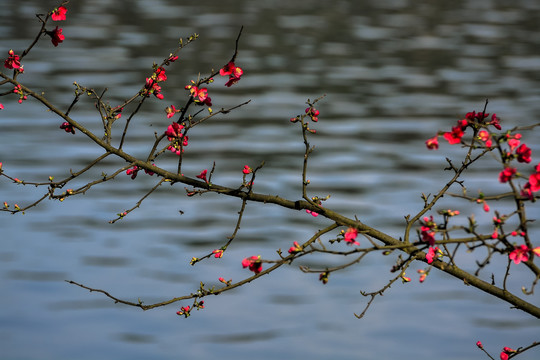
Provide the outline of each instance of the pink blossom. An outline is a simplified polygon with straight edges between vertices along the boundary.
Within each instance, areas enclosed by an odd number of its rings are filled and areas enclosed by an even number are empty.
[[[170,118],[174,116],[179,110],[176,109],[174,105],[172,105],[166,108],[165,109],[166,115],[167,113],[167,118]]]
[[[491,137],[488,131],[482,130],[481,130],[478,135],[479,139],[483,141],[487,147],[491,147],[492,143]]]
[[[440,251],[438,247],[430,247],[427,254],[426,253],[426,257],[428,264],[430,264],[432,263],[434,259],[438,258],[440,256],[436,253]]]
[[[525,144],[521,144],[516,150],[517,158],[518,162],[525,163],[530,163],[531,161],[531,153],[532,153],[531,149],[526,146]]]
[[[16,69],[20,68],[21,64],[20,63],[20,59],[19,55],[16,55],[13,50],[9,50],[8,53],[8,58],[5,60],[4,65],[6,68],[11,69]]]
[[[252,169],[247,165],[245,165],[242,171],[243,173],[247,175],[248,174],[252,172]]]
[[[208,181],[206,177],[207,173],[207,169],[203,170],[200,174],[196,176],[197,178],[201,179],[207,183],[208,183]]]
[[[50,34],[51,36],[51,40],[54,46],[57,47],[58,45],[64,41],[65,37],[62,33],[62,28],[59,29],[57,25],[56,27]]]
[[[133,166],[133,167],[129,169],[126,171],[126,175],[131,176],[131,179],[135,179],[140,169],[138,166]]]
[[[464,133],[464,131],[468,125],[468,121],[463,119],[464,120],[459,120],[456,126],[451,128],[453,129],[449,132],[445,132],[443,136],[449,143],[450,144],[456,144],[461,142],[461,138],[463,137]]]
[[[237,83],[240,79],[243,74],[243,70],[239,67],[236,67],[234,62],[229,62],[228,64],[223,67],[220,71],[220,75],[225,76],[229,75],[229,79],[225,85],[225,86],[229,87]]]
[[[190,93],[194,100],[196,104],[203,105],[212,106],[211,99],[208,95],[208,89],[206,88],[199,88],[195,86],[189,85],[185,88],[190,91]]]
[[[171,141],[175,138],[181,138],[182,136],[181,130],[185,127],[184,126],[177,123],[171,123],[173,124],[169,125],[165,133],[167,136],[169,141]]]
[[[163,67],[158,67],[155,71],[154,75],[157,81],[160,82],[165,81],[167,80],[166,71]]]
[[[480,112],[476,113],[477,112],[473,111],[466,114],[466,119],[472,121],[476,120],[480,122],[483,122],[484,119],[489,116],[489,113]]]
[[[476,344],[478,348],[483,349],[483,344],[479,341],[478,340]]]
[[[260,273],[262,270],[262,263],[260,259],[260,256],[251,256],[250,258],[246,258],[242,260],[242,264],[243,268],[244,268],[248,267],[250,271],[252,271],[256,274]]]
[[[497,130],[501,130],[500,120],[501,119],[497,117],[496,114],[493,114],[491,118],[491,122],[489,122],[489,124],[494,126]]]
[[[528,180],[529,187],[532,192],[535,192],[540,190],[540,162],[536,167],[536,173],[530,175],[529,178],[529,182]]]
[[[509,258],[514,261],[515,264],[518,264],[523,261],[524,262],[528,261],[529,257],[529,253],[530,249],[525,245],[521,245],[517,247],[509,254]]]
[[[53,21],[59,21],[66,20],[66,16],[67,10],[64,6],[60,6],[60,7],[56,9],[52,12],[51,17]]]
[[[506,167],[499,175],[499,180],[501,183],[505,183],[509,181],[515,175],[517,171],[515,168],[510,167]]]
[[[427,148],[431,150],[437,150],[439,147],[438,139],[438,135],[435,136],[427,140],[426,141],[425,143]]]
[[[433,220],[433,216],[429,216],[431,217],[424,217],[424,224],[422,224],[421,229],[421,233],[422,241],[426,242],[430,244],[430,246],[433,246],[435,242],[435,232],[434,230],[437,226],[435,222]]]
[[[356,239],[358,234],[358,230],[356,228],[350,227],[349,227],[345,233],[344,237],[345,243],[346,241],[348,245],[360,245],[360,243],[354,240]]]
[[[0,110],[4,109],[3,103],[2,105],[0,102]]]
[[[508,144],[512,152],[516,147],[518,147],[520,144],[520,140],[516,138],[512,138],[508,140]]]

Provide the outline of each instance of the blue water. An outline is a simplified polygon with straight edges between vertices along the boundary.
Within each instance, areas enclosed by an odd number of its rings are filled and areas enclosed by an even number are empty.
[[[238,61],[246,73],[240,83],[228,90],[220,79],[209,89],[216,109],[252,99],[248,106],[192,130],[183,171],[193,176],[217,163],[213,182],[233,186],[240,181],[242,166],[266,163],[257,178],[256,191],[299,199],[303,146],[298,128],[287,120],[303,111],[305,99],[324,95],[309,173],[313,195],[332,195],[326,205],[397,237],[403,233],[403,216],[421,209],[420,193],[434,193],[449,175],[443,172],[445,155],[459,160],[460,149],[443,145],[440,152],[427,152],[423,142],[470,110],[480,110],[489,97],[489,112],[496,112],[508,126],[535,124],[540,108],[540,56],[538,44],[540,6],[533,0],[504,5],[479,0],[444,3],[401,1],[337,1],[324,4],[314,1],[209,1],[194,3],[171,1],[91,1],[70,3],[67,22],[62,25],[67,40],[55,49],[45,38],[25,60],[25,84],[43,92],[63,109],[71,102],[73,80],[98,90],[108,86],[111,105],[137,92],[152,65],[174,49],[178,38],[197,31],[202,38],[184,50],[179,61],[169,69],[164,101],[150,100],[133,124],[125,149],[143,155],[154,135],[169,125],[162,109],[171,104],[180,105],[185,98],[184,85],[197,76],[222,65],[230,58],[240,24],[245,26]],[[63,282],[71,279],[131,301],[158,302],[195,291],[200,283],[219,286],[217,277],[238,280],[248,275],[239,264],[244,257],[259,254],[267,259],[329,224],[327,220],[262,204],[249,204],[238,237],[222,259],[189,266],[189,260],[222,245],[233,230],[240,201],[213,194],[186,199],[183,187],[164,185],[124,220],[112,225],[107,222],[133,205],[157,180],[140,173],[134,182],[125,175],[61,203],[47,201],[23,215],[0,214],[0,346],[2,359],[174,359],[187,357],[232,359],[237,357],[335,359],[482,359],[475,343],[480,339],[496,359],[503,346],[515,348],[537,341],[540,322],[444,274],[432,272],[425,284],[418,284],[414,268],[406,272],[414,281],[405,285],[396,283],[360,321],[354,317],[367,303],[359,290],[374,291],[385,284],[394,259],[374,254],[357,266],[333,275],[324,287],[314,274],[304,274],[296,267],[302,264],[320,268],[341,261],[324,256],[298,262],[237,290],[205,299],[206,308],[183,320],[174,313],[185,303],[143,312]],[[6,108],[0,114],[0,160],[8,173],[26,180],[45,181],[50,174],[59,180],[101,154],[80,134],[73,136],[57,129],[61,122],[32,99],[19,106],[12,97],[0,99]],[[24,49],[35,34],[38,25],[33,14],[57,6],[56,2],[33,1],[0,3],[0,52]],[[470,191],[498,192],[497,163],[485,161],[467,177]],[[0,180],[0,202],[27,204],[40,197],[44,190],[14,185]],[[100,128],[92,102],[83,98],[72,113],[77,120],[95,129]],[[479,221],[491,222],[478,206],[446,197],[442,206],[476,214]],[[75,188],[125,164],[112,158],[71,186]],[[511,268],[517,289],[533,280],[518,267]],[[538,134],[528,133],[523,140],[539,154]],[[475,256],[463,254],[464,267],[473,268]],[[503,263],[496,260],[484,273],[486,278]],[[523,360],[539,358],[534,350],[519,357]],[[538,234],[538,224],[531,224],[531,234]],[[509,204],[491,205],[505,211]],[[540,304],[537,294],[531,301]]]

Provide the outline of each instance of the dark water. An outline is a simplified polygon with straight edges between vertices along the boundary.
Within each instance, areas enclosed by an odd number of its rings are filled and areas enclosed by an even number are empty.
[[[303,146],[298,129],[287,120],[304,110],[304,100],[325,94],[310,169],[311,191],[319,196],[332,195],[327,205],[398,237],[402,233],[403,216],[421,209],[420,193],[434,192],[448,175],[442,172],[445,156],[458,157],[461,151],[443,144],[441,152],[427,152],[422,142],[440,129],[448,129],[464,112],[481,109],[486,98],[490,98],[489,112],[496,112],[508,126],[534,124],[540,111],[540,4],[536,1],[241,1],[72,1],[63,29],[67,40],[56,49],[46,39],[24,60],[26,85],[41,90],[63,109],[71,102],[73,80],[98,90],[108,86],[111,105],[137,92],[152,66],[175,48],[178,39],[197,31],[202,38],[185,49],[169,72],[164,101],[150,100],[134,124],[125,149],[143,155],[155,131],[162,132],[168,124],[163,107],[185,101],[185,85],[198,74],[223,65],[230,58],[240,25],[245,25],[237,61],[246,73],[240,83],[228,90],[220,79],[209,89],[216,109],[252,99],[250,105],[193,130],[183,172],[194,175],[216,162],[215,183],[237,184],[243,165],[267,164],[257,179],[257,191],[299,199]],[[133,205],[154,183],[151,177],[139,176],[134,182],[125,176],[63,203],[47,202],[23,216],[0,216],[2,245],[0,251],[0,345],[3,359],[162,359],[255,356],[259,358],[364,359],[482,359],[474,343],[480,339],[496,357],[503,345],[517,348],[538,339],[539,322],[442,274],[432,273],[425,284],[418,284],[413,268],[408,274],[415,280],[408,285],[395,284],[361,321],[352,316],[366,304],[358,290],[374,290],[385,284],[393,259],[371,256],[362,266],[334,275],[326,286],[292,266],[231,293],[205,299],[207,307],[186,320],[174,315],[180,305],[144,312],[112,303],[103,297],[66,284],[65,278],[105,289],[119,297],[151,303],[195,291],[200,281],[217,285],[218,276],[238,280],[248,275],[240,266],[241,259],[254,254],[273,259],[277,248],[285,249],[328,224],[324,220],[270,206],[250,204],[237,239],[224,258],[191,267],[188,260],[220,246],[232,232],[239,201],[214,195],[186,199],[183,188],[164,186],[126,219],[112,226],[106,222]],[[60,179],[100,153],[78,133],[75,137],[58,130],[60,122],[32,100],[18,106],[12,99],[0,99],[7,108],[0,113],[0,158],[7,172],[23,179],[45,181],[50,174]],[[37,29],[36,12],[44,12],[58,4],[48,1],[1,1],[0,46],[2,53],[25,48]],[[496,163],[487,161],[468,176],[470,190],[498,191]],[[0,181],[0,202],[27,204],[40,195],[39,189],[17,187]],[[71,115],[94,129],[99,125],[92,102],[84,99]],[[455,208],[489,222],[478,207],[447,198],[441,206]],[[112,159],[80,181],[95,179],[103,171],[110,174],[123,163]],[[511,274],[520,287],[531,281],[516,268]],[[538,134],[530,133],[524,138],[538,155]],[[335,259],[317,258],[310,265],[336,263]],[[537,359],[539,351],[525,354],[520,359]],[[475,258],[466,255],[463,262],[473,268]]]

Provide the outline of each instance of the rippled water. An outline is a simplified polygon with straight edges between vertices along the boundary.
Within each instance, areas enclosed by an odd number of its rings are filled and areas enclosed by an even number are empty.
[[[331,195],[328,206],[399,237],[405,215],[421,209],[420,194],[434,192],[448,175],[442,172],[446,155],[457,159],[461,150],[443,145],[441,152],[427,152],[422,142],[472,109],[480,110],[489,97],[489,112],[496,112],[509,126],[535,124],[540,108],[540,6],[537,1],[498,2],[494,1],[293,1],[89,1],[70,3],[68,21],[63,25],[66,41],[56,49],[45,40],[24,60],[26,85],[41,90],[63,109],[70,104],[73,81],[98,89],[107,88],[112,105],[136,92],[152,66],[175,48],[177,39],[197,31],[202,38],[185,49],[169,72],[164,101],[150,101],[136,119],[125,149],[140,155],[146,152],[148,142],[168,124],[162,108],[185,101],[184,85],[197,76],[224,64],[230,58],[239,28],[244,25],[238,61],[246,73],[239,85],[227,90],[220,79],[209,89],[216,109],[252,99],[249,105],[191,131],[184,172],[193,175],[217,162],[214,183],[237,184],[241,167],[267,162],[257,179],[258,192],[299,199],[303,147],[299,131],[287,120],[303,110],[305,100],[325,94],[310,169],[312,194]],[[308,357],[314,359],[430,359],[482,359],[474,343],[480,339],[495,356],[502,346],[519,347],[538,339],[539,322],[442,274],[432,273],[425,284],[397,285],[373,305],[365,319],[357,320],[352,313],[361,311],[365,302],[358,290],[374,290],[384,284],[392,260],[374,255],[359,267],[334,275],[326,286],[292,266],[233,292],[205,300],[207,308],[186,320],[177,318],[175,306],[144,312],[116,304],[63,282],[66,278],[108,290],[118,297],[150,303],[195,291],[200,281],[215,285],[219,276],[237,280],[247,275],[238,264],[242,258],[256,253],[272,259],[277,248],[285,249],[295,240],[304,240],[328,222],[268,205],[250,204],[237,239],[223,259],[191,267],[188,259],[220,246],[232,232],[240,202],[215,195],[185,199],[183,188],[164,186],[128,218],[111,226],[108,222],[116,213],[132,206],[154,182],[149,176],[139,176],[134,182],[124,176],[62,203],[48,202],[22,216],[0,216],[2,246],[0,250],[0,346],[4,357],[11,359],[157,359],[256,356],[263,359]],[[100,152],[80,135],[70,136],[57,129],[60,122],[31,99],[22,106],[2,97],[6,109],[0,113],[0,158],[7,172],[25,180],[44,180],[51,174],[58,179],[83,166]],[[34,14],[58,5],[51,1],[0,2],[0,51],[24,49],[38,29]],[[499,186],[491,180],[497,168],[494,162],[485,162],[469,175],[471,190],[496,191]],[[1,180],[0,201],[27,204],[42,193],[37,189],[16,187]],[[97,120],[91,101],[83,100],[71,115],[93,128]],[[79,183],[125,164],[111,159]],[[458,207],[463,213],[479,213],[478,207],[448,199],[445,206]],[[530,133],[526,141],[538,153],[538,135]],[[316,258],[308,264],[322,267],[334,259]],[[529,352],[520,359],[537,359],[539,353]]]

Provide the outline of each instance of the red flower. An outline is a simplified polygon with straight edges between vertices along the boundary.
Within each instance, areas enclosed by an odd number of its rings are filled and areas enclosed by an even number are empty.
[[[345,233],[344,238],[345,242],[347,242],[349,246],[350,245],[360,245],[360,243],[356,241],[355,240],[358,234],[358,230],[356,228],[350,227],[349,227]]]
[[[60,6],[60,7],[56,9],[52,12],[51,17],[53,21],[57,21],[66,20],[66,16],[67,10],[64,6]]]
[[[526,262],[529,258],[529,253],[530,249],[525,245],[521,245],[517,247],[509,254],[509,258],[514,261],[515,264],[519,264],[522,261]]]
[[[231,75],[233,73],[235,66],[234,62],[229,62],[229,63],[225,65],[221,70],[220,68],[220,75],[223,76]]]
[[[482,130],[481,130],[478,135],[479,139],[483,141],[487,147],[491,147],[492,143],[491,137],[488,131]]]
[[[64,122],[60,127],[60,129],[64,129],[65,131],[69,133],[70,132],[73,134],[75,134],[75,131],[72,125],[67,122]]]
[[[254,272],[256,274],[260,273],[262,270],[262,263],[260,260],[260,256],[250,256],[252,257],[243,259],[242,264],[243,268],[249,267],[249,270]]]
[[[165,81],[167,80],[166,72],[164,68],[162,67],[158,67],[155,72],[154,75],[154,76],[158,82]]]
[[[177,123],[171,123],[173,124],[169,125],[165,133],[167,136],[169,141],[171,141],[175,138],[181,138],[182,136],[181,130],[184,128],[183,125],[181,125]]]
[[[176,113],[180,111],[176,109],[174,105],[170,105],[172,106],[166,108],[165,111],[167,114],[167,118],[170,118],[174,116],[175,114]]]
[[[228,64],[223,67],[220,71],[220,76],[225,76],[229,75],[229,79],[225,85],[225,86],[229,87],[233,85],[238,82],[243,74],[243,70],[239,67],[235,66],[234,62],[229,62]]]
[[[252,169],[247,165],[245,165],[242,171],[243,173],[247,175],[248,174],[252,172]]]
[[[535,167],[536,173],[532,174],[529,176],[529,180],[526,186],[526,188],[528,184],[528,186],[532,192],[535,192],[540,190],[540,163]]]
[[[4,109],[4,107],[0,102],[0,110]]]
[[[13,50],[9,50],[8,53],[8,58],[5,60],[4,65],[6,68],[11,69],[16,69],[20,68],[21,64],[20,63],[20,58],[19,56],[15,54]]]
[[[440,252],[440,251],[438,247],[430,247],[427,254],[426,253],[426,257],[428,264],[430,264],[432,263],[434,259],[438,258],[440,255],[437,253]]]
[[[444,133],[444,138],[451,144],[455,144],[460,143],[461,139],[464,135],[464,131],[468,125],[468,120],[464,119],[460,120],[458,120],[457,125],[451,128],[453,129],[449,132]]]
[[[158,67],[155,71],[150,78],[146,78],[145,89],[143,92],[143,95],[148,96],[151,94],[155,94],[153,95],[160,100],[164,98],[163,94],[161,94],[161,86],[158,85],[158,82],[165,81],[168,79],[165,73],[165,69],[162,67]]]
[[[203,170],[200,174],[196,176],[197,178],[201,179],[207,183],[208,183],[208,181],[206,177],[207,173],[207,169]]]
[[[483,349],[483,346],[481,342],[479,341],[478,340],[476,344],[478,348]]]
[[[131,179],[135,179],[139,170],[139,167],[137,166],[133,166],[133,167],[127,170],[126,173],[128,176],[131,175]]]
[[[511,152],[512,151],[521,144],[519,138],[512,138],[508,140],[508,144],[510,148]]]
[[[443,136],[451,145],[456,144],[461,142],[461,138],[463,137],[464,133],[463,129],[461,127],[457,126],[456,127],[452,127],[452,131],[448,132],[445,132]]]
[[[424,217],[424,223],[421,227],[421,231],[422,241],[426,242],[430,244],[430,246],[433,246],[435,242],[435,233],[434,229],[435,229],[437,225],[436,224],[433,220],[433,216],[429,216],[431,217]]]
[[[516,150],[517,158],[518,162],[530,163],[531,161],[531,153],[532,153],[531,149],[526,146],[525,144],[521,144]]]
[[[206,88],[202,88],[200,89],[195,86],[190,85],[186,87],[190,92],[191,95],[194,99],[195,103],[202,105],[204,104],[208,106],[212,106],[211,99],[208,95],[208,89]]]
[[[491,118],[491,122],[489,124],[494,126],[497,130],[501,130],[500,119],[495,115],[497,114],[493,114]]]
[[[59,29],[57,25],[56,28],[51,32],[48,34],[51,36],[51,40],[53,44],[55,47],[59,45],[58,44],[64,41],[65,37],[62,33],[62,28]]]
[[[435,136],[427,140],[426,141],[426,147],[431,150],[437,150],[439,147],[438,139],[438,135]]]
[[[507,167],[499,174],[499,180],[501,183],[505,183],[509,181],[515,175],[517,171],[515,168]]]

